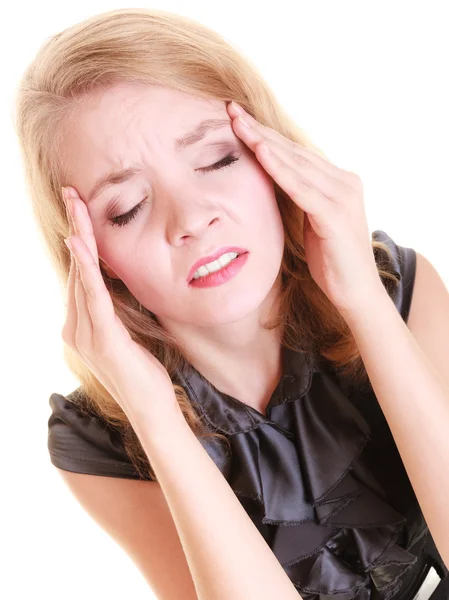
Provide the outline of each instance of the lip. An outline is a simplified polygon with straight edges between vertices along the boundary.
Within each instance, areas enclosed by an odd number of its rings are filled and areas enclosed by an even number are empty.
[[[236,252],[239,254],[243,254],[249,252],[243,248],[232,246],[227,246],[219,249],[213,254],[209,256],[204,257],[200,259],[192,266],[186,280],[188,284],[193,278],[193,276],[197,269],[206,264],[218,259],[224,254],[231,252]]]
[[[203,277],[197,279],[193,278],[189,283],[189,287],[201,289],[220,286],[226,283],[232,279],[241,271],[248,260],[249,252],[246,252],[241,254],[234,260],[229,263],[224,267]]]

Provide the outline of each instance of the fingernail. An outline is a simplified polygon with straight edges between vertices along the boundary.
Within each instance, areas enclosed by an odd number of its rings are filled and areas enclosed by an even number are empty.
[[[71,198],[76,198],[77,196],[77,194],[73,187],[67,186],[69,187],[62,187],[64,196],[66,199]]]
[[[245,112],[241,106],[234,101],[231,102],[233,108],[235,109],[237,113],[242,114]]]
[[[73,247],[71,243],[70,238],[64,238],[64,242],[71,252],[73,252]]]

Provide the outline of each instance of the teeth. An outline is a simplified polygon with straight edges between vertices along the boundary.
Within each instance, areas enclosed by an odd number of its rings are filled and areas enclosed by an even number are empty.
[[[232,252],[224,254],[218,259],[212,262],[202,266],[196,271],[193,277],[195,279],[208,275],[210,273],[217,271],[225,266],[238,256],[238,253]]]

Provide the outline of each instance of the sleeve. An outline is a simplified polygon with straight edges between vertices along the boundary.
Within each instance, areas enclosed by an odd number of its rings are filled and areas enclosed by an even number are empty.
[[[383,230],[375,230],[372,234],[372,238],[386,244],[392,252],[393,258],[393,269],[400,277],[399,283],[393,294],[393,300],[404,321],[407,322],[410,308],[413,291],[416,272],[416,252],[413,248],[397,245],[393,239]]]
[[[96,475],[131,479],[152,480],[149,475],[143,478],[139,475],[125,451],[120,432],[112,428],[98,416],[84,414],[74,401],[70,400],[71,394],[66,396],[53,392],[48,400],[52,411],[48,421],[48,447],[51,463],[58,468],[68,471]]]

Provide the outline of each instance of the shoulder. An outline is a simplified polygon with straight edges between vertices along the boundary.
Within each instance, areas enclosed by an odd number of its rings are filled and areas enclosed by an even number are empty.
[[[449,293],[445,283],[433,263],[418,251],[416,255],[417,262],[415,282],[408,323],[408,327],[427,357],[449,387],[448,361],[449,351]]]
[[[421,322],[429,319],[432,321],[439,320],[441,325],[449,324],[449,294],[448,289],[441,276],[431,261],[425,256],[419,252],[416,252],[416,273],[413,298],[409,320],[409,325],[411,329],[419,327]]]
[[[48,432],[47,445],[50,458],[53,465],[61,469],[73,472],[134,479],[141,479],[134,467],[126,452],[120,432],[110,426],[101,418],[86,409],[82,402],[80,387],[68,395],[53,392],[49,398],[51,412],[48,422]]]
[[[389,265],[388,270],[396,275],[397,281],[395,285],[391,286],[389,280],[384,280],[384,285],[391,296],[404,321],[408,321],[411,303],[415,284],[417,260],[417,254],[416,249],[398,244],[397,238],[393,237],[383,230],[375,230],[372,234],[372,240],[381,242],[386,245],[390,252],[390,256],[387,261]],[[378,252],[375,251],[376,261],[380,267],[385,265],[384,258],[380,257]]]

